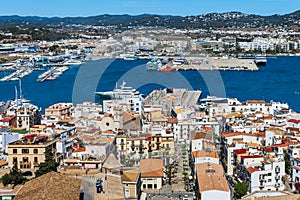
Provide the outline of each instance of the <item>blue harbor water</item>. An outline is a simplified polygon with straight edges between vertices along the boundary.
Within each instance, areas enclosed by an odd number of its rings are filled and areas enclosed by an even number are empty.
[[[43,108],[58,102],[71,102],[78,103],[85,100],[91,101],[99,101],[94,94],[95,91],[105,91],[114,89],[116,82],[120,82],[124,81],[130,86],[136,87],[142,94],[146,95],[154,89],[169,87],[178,87],[198,89],[203,90],[202,97],[209,95],[224,95],[227,97],[236,97],[242,101],[249,99],[263,99],[267,101],[274,100],[274,101],[287,102],[293,110],[300,111],[300,57],[275,57],[273,58],[268,58],[267,66],[261,67],[259,71],[208,71],[204,72],[192,71],[166,72],[160,72],[146,71],[146,66],[147,60],[127,61],[118,59],[114,60],[107,60],[89,61],[79,66],[73,66],[61,76],[54,81],[37,82],[36,79],[44,71],[35,71],[22,79],[22,89],[24,97],[31,100],[31,102]],[[0,101],[6,101],[15,98],[15,87],[19,85],[19,81],[12,81],[8,82],[0,82]],[[0,78],[10,73],[12,72],[0,72]],[[222,93],[223,85],[225,93]]]

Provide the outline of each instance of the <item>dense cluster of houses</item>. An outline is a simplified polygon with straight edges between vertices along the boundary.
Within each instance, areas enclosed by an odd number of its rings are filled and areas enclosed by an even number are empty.
[[[266,196],[280,194],[291,185],[290,191],[296,190],[295,183],[299,183],[300,175],[300,148],[299,141],[300,115],[290,110],[287,104],[254,100],[240,102],[234,98],[223,98],[209,97],[201,100],[201,105],[197,104],[200,93],[196,91],[188,91],[184,89],[169,89],[154,91],[145,99],[127,87],[127,96],[123,98],[119,89],[113,91],[120,94],[119,98],[110,100],[104,100],[103,106],[95,103],[87,102],[75,105],[71,103],[59,103],[49,106],[42,115],[38,107],[23,99],[17,99],[2,105],[1,122],[1,168],[11,168],[15,165],[23,171],[35,171],[45,159],[45,152],[50,150],[59,164],[62,173],[75,172],[111,174],[119,176],[119,183],[123,189],[122,197],[128,199],[140,199],[148,193],[163,192],[164,185],[168,184],[166,171],[172,160],[180,161],[179,172],[174,176],[182,176],[177,181],[193,186],[194,198],[205,199],[231,199],[234,194],[234,184],[241,182],[248,183],[248,194],[245,198],[262,195]],[[191,97],[195,97],[195,101],[182,101]],[[286,165],[287,159],[291,164],[291,168],[287,169]],[[183,161],[178,150],[185,147],[182,153]],[[132,92],[132,97],[127,97]]]

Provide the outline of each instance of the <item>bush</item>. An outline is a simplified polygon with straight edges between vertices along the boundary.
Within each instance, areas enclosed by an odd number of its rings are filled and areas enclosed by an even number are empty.
[[[11,169],[9,174],[6,174],[2,176],[1,181],[5,186],[9,184],[13,184],[14,186],[16,185],[25,183],[27,180],[23,175],[21,171],[18,169],[16,165]]]
[[[234,187],[235,195],[238,199],[247,194],[248,190],[248,183],[241,182],[241,183],[234,184],[236,185]]]
[[[1,181],[3,184],[5,186],[12,183],[12,179],[10,174],[4,174],[1,179]]]

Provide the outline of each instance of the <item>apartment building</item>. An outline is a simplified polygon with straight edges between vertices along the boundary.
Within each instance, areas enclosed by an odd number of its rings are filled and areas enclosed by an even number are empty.
[[[8,165],[11,169],[16,164],[18,168],[22,170],[29,169],[35,169],[41,163],[45,161],[45,155],[46,149],[48,149],[54,153],[55,156],[56,150],[56,143],[59,139],[53,139],[46,137],[48,136],[42,135],[31,134],[25,136],[18,140],[14,142],[7,144],[8,161]]]

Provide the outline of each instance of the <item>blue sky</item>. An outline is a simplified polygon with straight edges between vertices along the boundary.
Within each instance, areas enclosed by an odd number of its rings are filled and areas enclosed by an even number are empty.
[[[58,16],[62,17],[67,16],[91,16],[103,14],[128,14],[135,15],[147,13],[148,14],[166,14],[186,16],[189,15],[196,15],[214,12],[240,11],[246,13],[265,15],[280,14],[290,13],[300,9],[300,0],[0,0],[0,15],[42,16],[52,17],[53,16]]]

